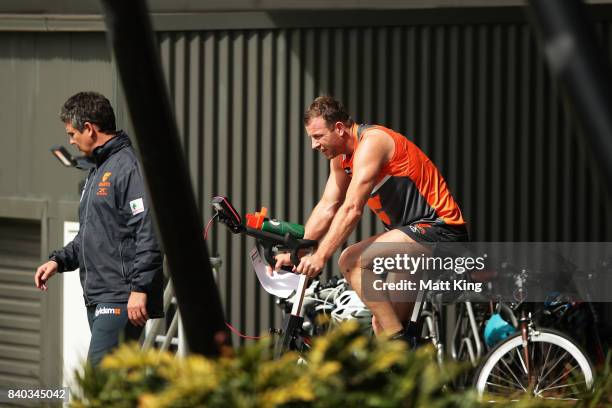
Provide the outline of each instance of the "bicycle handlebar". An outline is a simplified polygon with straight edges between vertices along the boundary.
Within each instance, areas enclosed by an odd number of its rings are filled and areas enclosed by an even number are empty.
[[[274,267],[275,261],[273,254],[273,248],[275,247],[280,250],[285,249],[291,251],[291,260],[295,265],[299,265],[299,258],[298,254],[300,250],[305,249],[314,248],[318,244],[317,241],[304,239],[297,239],[293,237],[287,232],[284,236],[248,227],[245,226],[244,233],[257,239],[258,243],[264,248],[264,256],[267,262]],[[287,266],[280,268],[286,271],[293,271],[292,267]]]
[[[256,238],[258,244],[264,248],[264,257],[269,264],[274,267],[275,261],[273,254],[273,250],[275,247],[279,250],[287,250],[291,251],[291,259],[294,265],[299,265],[299,259],[298,252],[303,249],[314,248],[318,243],[317,241],[304,239],[299,239],[292,237],[288,232],[283,236],[281,235],[248,227],[243,224],[242,219],[226,197],[216,196],[212,200],[211,204],[216,211],[216,215],[222,223],[226,224],[232,233],[242,233]],[[291,272],[293,268],[285,266],[280,269]]]

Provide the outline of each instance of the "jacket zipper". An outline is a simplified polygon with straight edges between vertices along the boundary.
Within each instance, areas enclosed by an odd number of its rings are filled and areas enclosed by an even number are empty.
[[[123,277],[126,283],[127,283],[127,277],[125,273],[125,269],[124,264],[122,253],[122,241],[120,241],[119,248],[121,264],[121,269]]]
[[[88,270],[86,261],[84,240],[85,236],[85,232],[88,219],[88,212],[91,195],[91,192],[93,184],[93,180],[98,169],[95,169],[88,180],[92,180],[88,193],[87,198],[85,212],[85,221],[83,227],[83,232],[81,242],[82,253],[85,270],[85,278],[84,285],[83,289],[85,298],[87,304],[89,304],[89,300],[86,292],[87,284]]]

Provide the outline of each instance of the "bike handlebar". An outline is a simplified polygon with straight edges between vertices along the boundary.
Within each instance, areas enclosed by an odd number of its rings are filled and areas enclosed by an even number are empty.
[[[275,247],[280,250],[287,250],[291,251],[291,259],[294,265],[299,265],[299,259],[298,252],[303,249],[314,248],[318,243],[317,241],[304,239],[298,239],[293,237],[288,233],[281,235],[245,226],[237,212],[226,197],[218,196],[213,198],[211,203],[216,212],[216,215],[222,223],[226,224],[232,233],[242,233],[256,238],[258,244],[264,248],[264,256],[267,262],[273,267],[276,262],[273,255],[273,250]],[[287,271],[292,271],[292,267],[285,266],[280,269]]]
[[[278,249],[286,249],[291,251],[291,260],[295,265],[299,265],[299,250],[313,248],[319,243],[317,241],[304,239],[299,239],[292,237],[288,232],[284,236],[248,227],[245,226],[244,233],[257,239],[264,249],[264,256],[267,262],[272,266],[276,263],[272,252],[274,247]],[[293,267],[282,267],[281,269],[288,271],[292,271]]]

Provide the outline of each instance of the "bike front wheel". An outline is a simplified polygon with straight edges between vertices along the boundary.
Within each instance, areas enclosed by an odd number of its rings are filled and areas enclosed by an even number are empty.
[[[594,376],[592,367],[584,352],[566,335],[549,329],[530,330],[528,342],[525,346],[520,331],[499,344],[485,357],[475,378],[475,386],[480,396],[494,402],[497,398],[515,400],[526,394],[538,398],[562,400],[577,400],[592,388]]]

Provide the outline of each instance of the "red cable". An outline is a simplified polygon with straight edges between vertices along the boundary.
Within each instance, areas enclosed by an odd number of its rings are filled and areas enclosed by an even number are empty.
[[[251,336],[245,335],[240,332],[231,325],[230,324],[226,322],[226,326],[235,334],[242,338],[248,339],[251,340],[258,340],[264,338],[269,336]]]
[[[242,338],[248,339],[251,340],[258,340],[269,336],[251,336],[245,335],[240,332],[231,325],[230,324],[226,322],[226,326],[235,334]],[[212,223],[216,217],[217,216],[213,216],[209,221],[206,226],[203,235],[205,241],[207,238],[209,229],[210,229]]]
[[[204,240],[208,239],[207,238],[208,232],[215,217],[212,217],[207,224],[205,228],[203,236],[204,236]]]

